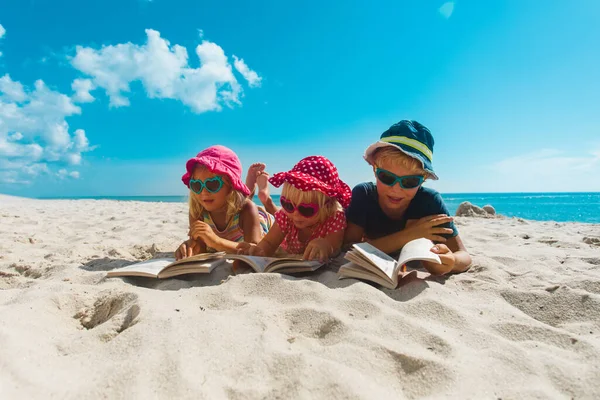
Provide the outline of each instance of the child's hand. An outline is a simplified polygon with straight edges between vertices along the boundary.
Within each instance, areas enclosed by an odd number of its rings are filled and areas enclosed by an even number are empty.
[[[422,262],[425,268],[431,273],[435,275],[442,275],[452,271],[454,267],[456,260],[454,254],[446,245],[442,244],[437,244],[431,248],[431,252],[438,254],[442,265],[430,262],[424,261]]]
[[[320,262],[326,262],[333,251],[332,247],[328,241],[323,238],[318,238],[313,240],[308,244],[306,249],[303,255],[303,259],[308,260],[317,260]]]
[[[237,254],[250,255],[253,247],[256,247],[256,244],[252,243],[244,242],[240,242],[237,246]]]
[[[181,244],[175,253],[176,260],[187,258],[200,253],[200,245],[196,240],[189,239]]]
[[[195,221],[191,227],[189,234],[192,239],[200,239],[209,246],[214,247],[214,243],[218,240],[218,236],[214,232],[210,226],[206,223],[202,221]]]
[[[425,238],[437,242],[446,242],[446,238],[440,235],[445,234],[453,234],[453,229],[438,226],[453,221],[453,218],[444,214],[439,214],[437,215],[428,216],[420,219],[407,222],[405,231],[411,240],[419,238]]]
[[[249,255],[255,256],[264,257],[266,256],[265,251],[261,248],[254,244],[251,244],[250,248],[249,249]]]

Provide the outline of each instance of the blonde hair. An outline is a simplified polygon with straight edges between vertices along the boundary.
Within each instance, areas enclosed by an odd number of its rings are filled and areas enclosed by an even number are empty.
[[[319,205],[319,209],[317,214],[319,223],[323,222],[328,218],[333,216],[337,212],[343,210],[341,204],[334,198],[328,196],[321,192],[316,190],[306,191],[299,190],[286,181],[283,186],[281,195],[285,197],[296,205],[303,203],[314,203]]]
[[[396,166],[400,166],[414,172],[418,175],[424,175],[426,178],[429,177],[429,172],[425,171],[421,162],[414,158],[409,156],[396,148],[390,146],[386,146],[375,150],[375,151],[371,158],[372,162],[371,164],[375,170],[377,168],[383,163],[389,163]]]
[[[232,217],[240,212],[246,198],[243,194],[233,188],[229,177],[225,175],[219,175],[223,178],[224,185],[232,189],[230,193],[227,195],[226,202],[227,206],[226,215],[226,219],[229,221]],[[189,205],[189,215],[195,220],[203,219],[204,209],[190,188]],[[195,167],[211,171],[205,165],[198,165]]]

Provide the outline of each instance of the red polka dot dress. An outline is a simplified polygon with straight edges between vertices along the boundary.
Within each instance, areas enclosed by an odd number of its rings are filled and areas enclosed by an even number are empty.
[[[293,254],[303,254],[309,242],[318,238],[323,238],[330,234],[345,230],[347,224],[344,211],[337,211],[335,214],[316,226],[311,235],[306,241],[301,241],[299,237],[299,231],[285,211],[282,209],[275,214],[275,221],[286,236],[280,247],[288,253]]]

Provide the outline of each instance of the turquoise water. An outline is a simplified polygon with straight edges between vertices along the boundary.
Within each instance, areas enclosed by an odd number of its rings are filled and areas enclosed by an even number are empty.
[[[510,217],[520,217],[525,219],[546,221],[600,223],[600,193],[594,193],[481,193],[447,194],[442,195],[452,215],[454,214],[459,204],[464,201],[468,201],[476,205],[481,206],[488,204],[492,205],[498,213]],[[102,197],[72,197],[68,199],[104,199],[126,201],[172,202],[187,202],[187,196],[132,196],[128,197],[110,196]],[[274,195],[274,199],[277,203],[280,196]],[[255,202],[259,203],[256,197]]]

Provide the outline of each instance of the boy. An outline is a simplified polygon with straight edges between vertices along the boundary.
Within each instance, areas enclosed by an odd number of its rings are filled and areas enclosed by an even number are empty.
[[[351,203],[347,211],[347,227],[344,240],[346,244],[366,241],[386,253],[396,253],[410,240],[425,237],[437,243],[431,250],[440,256],[442,264],[422,262],[426,269],[432,274],[441,275],[448,273],[465,271],[471,265],[471,257],[464,246],[456,228],[439,193],[421,185],[427,179],[438,179],[432,168],[432,160],[434,140],[429,130],[416,121],[402,120],[392,126],[380,136],[380,140],[367,148],[364,158],[373,168],[377,183],[368,182],[359,184],[353,189]]]

